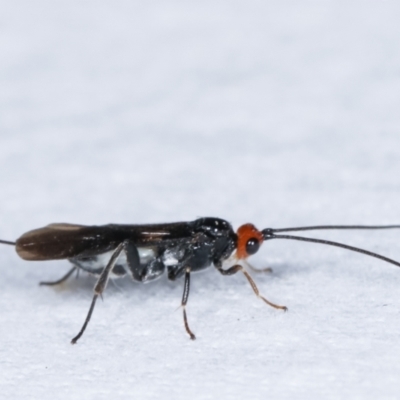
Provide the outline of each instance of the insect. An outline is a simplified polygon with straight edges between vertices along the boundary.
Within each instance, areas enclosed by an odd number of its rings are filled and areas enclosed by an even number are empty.
[[[45,227],[29,231],[15,241],[0,240],[0,243],[15,246],[16,252],[22,259],[32,261],[68,259],[73,265],[69,272],[59,280],[52,282],[41,282],[40,285],[57,285],[67,280],[75,271],[82,270],[98,276],[91,305],[81,330],[70,342],[74,345],[83,334],[91,318],[98,297],[102,296],[110,277],[121,277],[129,274],[134,281],[145,283],[153,281],[166,272],[170,280],[174,281],[179,278],[184,277],[184,284],[181,304],[183,311],[184,326],[190,338],[195,340],[195,336],[189,326],[186,311],[190,288],[191,273],[205,269],[213,265],[223,275],[232,275],[241,271],[247,279],[256,295],[267,304],[277,309],[288,310],[285,306],[274,304],[261,295],[254,281],[244,266],[255,269],[245,260],[258,251],[263,242],[274,239],[286,239],[325,244],[365,254],[400,267],[400,263],[384,256],[359,248],[336,242],[300,236],[284,235],[279,233],[294,231],[337,229],[382,229],[399,228],[399,225],[374,226],[352,225],[325,225],[276,229],[268,228],[260,231],[252,224],[241,225],[235,233],[230,223],[222,219],[207,217],[188,222],[138,225],[124,225],[112,224],[100,226],[89,226],[61,223],[51,224]],[[228,261],[235,261],[234,265],[225,268]]]

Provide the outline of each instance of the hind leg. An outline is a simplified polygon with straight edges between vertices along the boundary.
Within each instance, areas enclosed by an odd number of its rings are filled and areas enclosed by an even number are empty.
[[[84,333],[88,324],[90,320],[98,297],[101,296],[107,285],[111,272],[116,264],[120,255],[124,248],[128,243],[124,242],[119,244],[117,248],[114,251],[107,265],[103,270],[101,274],[98,279],[94,288],[94,293],[91,305],[83,325],[80,331],[71,341],[72,344],[75,344]]]
[[[64,276],[59,279],[55,281],[43,281],[39,282],[39,285],[48,286],[54,286],[62,283],[68,279],[73,273],[76,269],[77,271],[77,266],[73,266]]]
[[[126,256],[129,269],[132,275],[133,280],[145,283],[155,279],[164,273],[165,269],[165,265],[159,257],[155,258],[145,264],[142,264],[140,258],[138,250],[135,244],[127,242],[124,249]]]

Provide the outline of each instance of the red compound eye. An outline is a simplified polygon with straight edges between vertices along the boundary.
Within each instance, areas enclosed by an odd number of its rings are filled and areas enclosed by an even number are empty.
[[[237,251],[236,255],[238,259],[242,259],[246,258],[250,255],[255,254],[258,250],[263,241],[263,235],[254,225],[250,224],[247,224],[240,226],[237,232],[238,239],[237,246]]]

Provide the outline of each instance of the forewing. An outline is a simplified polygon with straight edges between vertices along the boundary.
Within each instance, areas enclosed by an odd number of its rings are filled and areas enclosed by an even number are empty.
[[[123,225],[113,224],[98,226],[89,226],[61,223],[52,224],[45,227],[30,231],[21,236],[16,242],[16,250],[20,257],[26,260],[50,260],[89,257],[95,256],[116,248],[123,241],[127,240],[139,247],[152,247],[160,249],[174,247],[178,245],[183,246],[190,243],[193,239],[192,224],[184,223],[157,224],[141,225]]]
[[[26,260],[47,260],[66,259],[93,253],[95,254],[100,252],[105,248],[106,251],[110,246],[109,242],[105,245],[101,235],[98,227],[94,227],[79,225],[60,223],[49,225],[45,227],[29,231],[21,236],[16,242],[16,250],[19,256]]]

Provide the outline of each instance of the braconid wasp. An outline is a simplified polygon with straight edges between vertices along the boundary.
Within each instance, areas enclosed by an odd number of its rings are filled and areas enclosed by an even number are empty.
[[[276,229],[268,228],[260,231],[252,224],[241,225],[235,233],[230,223],[222,219],[209,217],[186,222],[138,225],[124,225],[112,224],[100,226],[89,226],[61,223],[52,224],[23,234],[16,242],[0,240],[0,243],[14,246],[18,255],[24,260],[35,261],[68,259],[73,265],[69,272],[59,280],[52,282],[41,282],[40,285],[56,285],[65,281],[76,271],[82,270],[99,276],[95,285],[93,298],[87,316],[79,333],[70,341],[74,345],[83,334],[91,318],[97,298],[103,294],[110,277],[119,277],[130,275],[134,281],[145,283],[153,281],[167,271],[168,279],[173,280],[184,276],[184,285],[181,303],[185,328],[191,339],[196,339],[189,326],[186,313],[186,305],[189,297],[191,273],[199,271],[213,265],[223,275],[232,275],[240,271],[247,279],[256,295],[268,305],[286,311],[286,307],[272,303],[260,294],[258,289],[246,268],[255,269],[245,260],[258,251],[263,242],[274,239],[288,239],[330,245],[361,253],[400,266],[399,262],[378,254],[359,248],[336,242],[306,237],[281,234],[285,232],[336,229],[382,229],[399,228],[399,225],[372,226],[358,225],[325,225]]]

